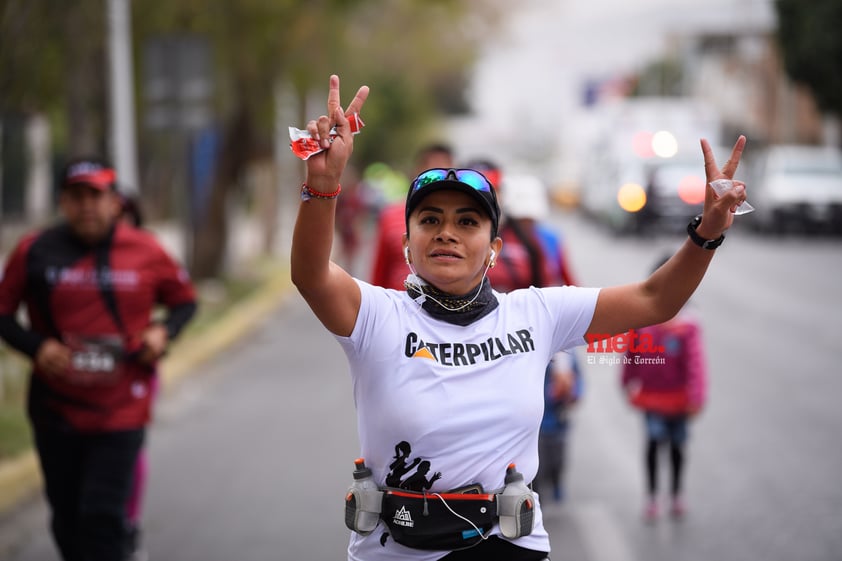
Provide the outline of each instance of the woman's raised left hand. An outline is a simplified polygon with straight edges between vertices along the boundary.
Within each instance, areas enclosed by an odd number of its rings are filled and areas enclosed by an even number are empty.
[[[717,166],[712,149],[706,139],[701,139],[701,146],[704,157],[706,180],[705,202],[701,224],[697,227],[697,233],[704,239],[716,239],[731,226],[737,206],[746,200],[746,193],[745,184],[739,181],[734,181],[734,189],[728,191],[721,196],[717,195],[710,183],[718,179],[732,179],[737,170],[746,142],[746,137],[741,135],[737,140],[730,156],[721,169]]]

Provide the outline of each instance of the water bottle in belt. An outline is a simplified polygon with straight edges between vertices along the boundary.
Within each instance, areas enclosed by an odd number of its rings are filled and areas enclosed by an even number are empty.
[[[513,463],[508,466],[505,478],[505,486],[501,494],[497,496],[498,504],[499,523],[501,531],[504,537],[512,539],[528,535],[533,531],[535,501],[533,493],[525,483],[522,474],[516,470],[516,465]]]
[[[368,535],[374,530],[378,523],[382,504],[382,493],[374,480],[371,469],[366,466],[363,458],[358,458],[355,462],[355,470],[353,474],[354,481],[347,491],[345,502],[345,523],[348,528],[362,535]]]

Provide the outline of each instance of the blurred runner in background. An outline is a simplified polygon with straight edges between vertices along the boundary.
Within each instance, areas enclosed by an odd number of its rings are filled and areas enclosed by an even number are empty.
[[[532,286],[553,286],[576,285],[560,236],[554,228],[546,224],[550,211],[547,190],[539,178],[530,175],[502,173],[499,167],[487,160],[471,162],[470,167],[479,168],[488,176],[494,177],[500,184],[498,191],[504,215],[500,235],[504,242],[498,264],[488,275],[495,289],[507,291]],[[544,410],[539,437],[539,468],[532,487],[542,496],[552,496],[557,503],[564,499],[564,476],[571,409],[583,394],[583,380],[574,352],[559,352],[546,368],[544,390]]]
[[[651,350],[628,350],[622,373],[622,384],[630,403],[644,413],[646,439],[645,452],[646,489],[647,494],[643,517],[650,522],[656,520],[659,514],[657,495],[659,452],[668,450],[671,471],[670,502],[670,514],[677,519],[686,513],[682,494],[683,474],[686,468],[686,447],[689,435],[688,426],[690,419],[702,410],[706,396],[706,367],[700,323],[686,306],[674,318],[664,323],[643,328],[636,332],[639,345],[651,346]],[[663,259],[656,268],[667,261]]]
[[[145,493],[148,474],[148,463],[145,443],[138,452],[137,459],[135,463],[131,490],[126,509],[127,520],[128,546],[130,553],[129,561],[146,561],[148,555],[142,546],[142,534],[141,529],[143,500]],[[121,207],[120,220],[136,228],[142,228],[145,222],[139,199],[136,195],[130,195],[120,191]],[[159,390],[160,382],[157,367],[149,376],[149,394],[153,404]]]
[[[337,206],[336,224],[340,245],[340,251],[341,259],[338,260],[347,271],[354,271],[360,247],[362,222],[366,211],[366,205],[363,194],[363,185],[361,181],[350,181],[347,188],[343,188],[344,195],[341,201]]]
[[[400,290],[404,290],[404,281],[409,272],[403,252],[402,237],[406,229],[404,212],[405,206],[404,197],[397,201],[391,202],[382,209],[377,223],[376,239],[370,283],[375,285]],[[428,168],[452,168],[454,165],[452,148],[443,143],[435,143],[424,147],[416,154],[414,176]]]
[[[138,198],[134,195],[130,195],[120,192],[121,210],[120,219],[137,228],[142,228],[144,225],[144,216]]]
[[[53,227],[26,235],[13,250],[0,281],[0,336],[12,347],[31,358],[33,364],[27,406],[51,512],[51,531],[63,560],[125,561],[132,549],[126,512],[138,455],[151,415],[152,392],[150,386],[157,364],[171,342],[196,312],[196,295],[186,271],[171,258],[151,234],[121,221],[122,201],[115,188],[116,172],[100,158],[71,160],[62,174],[59,198],[62,221]],[[169,312],[163,321],[153,321],[153,309],[160,304]],[[28,323],[19,323],[17,312],[22,303],[26,308]]]

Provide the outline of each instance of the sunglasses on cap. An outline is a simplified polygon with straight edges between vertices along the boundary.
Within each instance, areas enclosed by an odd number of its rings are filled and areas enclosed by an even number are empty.
[[[439,168],[433,168],[423,172],[414,179],[410,187],[410,194],[420,190],[429,184],[449,180],[457,181],[466,185],[477,191],[482,192],[493,193],[493,186],[485,176],[479,172],[471,169]]]

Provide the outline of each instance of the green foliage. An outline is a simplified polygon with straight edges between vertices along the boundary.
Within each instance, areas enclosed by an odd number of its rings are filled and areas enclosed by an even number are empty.
[[[253,119],[253,129],[265,145],[272,131],[273,88],[279,83],[290,84],[300,99],[303,120],[306,100],[324,99],[328,75],[335,72],[342,77],[344,94],[350,96],[359,84],[368,84],[374,93],[364,111],[369,131],[376,127],[390,136],[390,142],[361,143],[354,157],[364,162],[401,157],[398,148],[411,152],[413,143],[404,140],[422,135],[425,122],[432,124],[439,113],[468,110],[464,92],[470,65],[475,58],[479,41],[493,27],[496,11],[489,0],[469,4],[455,0],[424,2],[417,0],[396,0],[386,3],[363,0],[320,0],[303,3],[295,0],[148,0],[135,4],[136,41],[158,34],[188,32],[207,36],[213,44],[218,83],[218,109],[224,114],[245,103]]]
[[[0,3],[0,111],[20,111],[43,110],[61,99],[63,57],[60,22],[56,5],[48,0],[5,0]]]
[[[32,444],[31,433],[22,400],[14,402],[7,402],[0,404],[0,460],[13,457],[30,448]]]
[[[776,0],[775,4],[778,16],[778,38],[787,72],[794,81],[803,83],[811,88],[821,109],[842,117],[842,32],[842,3],[838,0]]]
[[[402,169],[410,169],[412,156],[418,147],[431,139],[441,139],[437,126],[445,115],[470,111],[465,94],[471,71],[483,38],[493,32],[499,7],[495,2],[487,0],[468,3],[451,0],[426,1],[418,0],[401,0],[387,3],[366,3],[351,14],[346,24],[343,64],[339,71],[343,81],[343,89],[349,96],[359,84],[368,84],[373,92],[363,111],[367,128],[356,144],[354,157],[361,167],[376,161],[386,161]],[[317,83],[318,92],[324,92],[324,73]]]
[[[17,455],[31,446],[31,434],[24,405],[29,365],[15,352],[0,343],[0,460]]]
[[[387,161],[405,169],[410,166],[416,143],[434,130],[436,123],[430,101],[423,93],[415,90],[399,76],[389,75],[376,75],[365,81],[377,95],[371,98],[377,102],[365,107],[364,114],[366,125],[365,134],[359,136],[355,144],[355,159],[365,164],[377,161]]]
[[[242,178],[253,161],[270,157],[277,125],[275,114],[276,91],[291,92],[297,105],[294,125],[301,126],[324,111],[328,75],[340,74],[346,97],[360,84],[370,84],[373,93],[363,112],[370,132],[360,139],[354,162],[359,170],[375,160],[403,166],[419,144],[433,135],[440,114],[469,112],[465,90],[482,38],[492,33],[502,6],[502,0],[392,0],[385,2],[366,0],[138,0],[131,3],[139,123],[144,123],[143,50],[151,38],[194,37],[210,46],[212,94],[204,109],[210,109],[221,147],[212,175],[210,192],[194,240],[191,271],[198,279],[218,275],[227,231],[227,205],[243,187]],[[53,0],[0,0],[0,109],[35,110],[60,118],[51,128],[66,138],[69,153],[105,151],[107,127],[106,0],[74,0],[71,9]],[[183,130],[150,130],[140,126],[138,139],[142,192],[156,215],[178,214],[186,175],[184,156],[187,133]]]
[[[365,111],[373,116],[389,114],[389,133],[401,137],[419,136],[419,123],[434,123],[436,115],[469,111],[464,92],[471,66],[483,37],[493,32],[502,4],[499,0],[394,0],[386,3],[369,0],[237,0],[146,0],[131,3],[137,72],[142,69],[142,45],[151,36],[193,34],[207,38],[213,49],[216,114],[222,119],[247,107],[259,150],[272,139],[274,89],[278,83],[292,84],[303,101],[323,94],[328,73],[340,73],[344,84],[370,84],[375,93]],[[107,107],[104,90],[106,34],[105,22],[106,0],[74,0],[72,9],[51,0],[1,0],[0,5],[0,110],[41,111],[55,118],[54,131],[67,131],[67,111],[81,112],[79,119],[104,121]],[[68,78],[92,66],[100,79],[85,86],[91,93],[68,95]],[[373,146],[358,154],[367,160],[394,156]],[[104,135],[103,126],[96,125],[90,133]],[[105,145],[105,138],[92,143]]]
[[[107,73],[105,42],[105,3],[101,0],[74,0],[71,10],[63,3],[50,0],[0,0],[0,111],[7,113],[23,113],[38,112],[48,115],[55,131],[54,146],[58,153],[65,152],[69,147],[61,142],[65,137],[60,133],[69,129],[73,131],[72,142],[78,153],[99,151],[106,144],[104,128],[106,108],[105,81]]]

